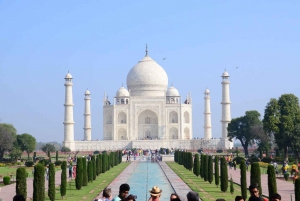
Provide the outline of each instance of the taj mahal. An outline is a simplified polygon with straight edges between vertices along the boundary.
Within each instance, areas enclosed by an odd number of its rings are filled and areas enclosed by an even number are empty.
[[[200,139],[193,139],[192,114],[192,98],[189,93],[184,99],[174,86],[168,87],[168,76],[165,70],[148,55],[148,51],[146,46],[146,54],[129,72],[127,76],[127,89],[123,86],[117,91],[114,99],[110,101],[105,93],[103,100],[103,140],[95,141],[91,140],[92,129],[91,124],[91,94],[89,90],[85,91],[84,104],[84,141],[74,141],[73,98],[72,90],[73,86],[73,78],[69,71],[65,77],[65,91],[64,138],[63,145],[70,148],[73,151],[85,151],[127,149],[135,148],[152,149],[166,148],[181,149],[192,149],[196,150],[201,148],[206,149],[229,148],[233,148],[233,143],[228,140],[227,135],[227,126],[231,119],[230,109],[229,78],[229,74],[225,71],[222,75],[222,117],[221,121],[222,125],[222,138],[218,139],[212,137],[211,113],[210,108],[210,92],[207,88],[204,92],[205,105],[204,106],[204,138]]]

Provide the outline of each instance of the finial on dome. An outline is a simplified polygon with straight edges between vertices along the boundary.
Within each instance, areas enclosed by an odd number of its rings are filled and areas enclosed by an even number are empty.
[[[146,55],[144,56],[148,56],[148,47],[146,42]]]

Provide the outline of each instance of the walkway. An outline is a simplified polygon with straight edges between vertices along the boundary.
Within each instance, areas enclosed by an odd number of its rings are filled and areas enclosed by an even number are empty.
[[[291,182],[284,181],[279,179],[276,179],[277,185],[277,189],[282,198],[281,200],[291,200],[291,193],[294,201],[294,184]],[[228,169],[228,173],[229,177],[232,176],[233,181],[236,183],[240,184],[240,169],[235,170],[233,169]],[[263,174],[262,176],[261,174],[261,180],[263,195],[268,196],[268,176],[267,174]],[[247,172],[247,186],[251,185],[250,184],[250,172]]]

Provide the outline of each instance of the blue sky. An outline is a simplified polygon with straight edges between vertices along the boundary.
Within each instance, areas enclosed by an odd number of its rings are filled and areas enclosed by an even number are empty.
[[[74,103],[75,139],[83,139],[84,92],[87,88],[91,91],[92,125],[92,139],[102,139],[102,97],[106,91],[111,101],[122,83],[126,86],[127,73],[145,55],[145,44],[148,43],[149,55],[166,70],[171,84],[178,89],[183,98],[191,91],[193,99],[193,137],[203,137],[203,129],[204,91],[206,87],[211,91],[212,129],[213,137],[221,137],[221,75],[226,68],[230,76],[231,108],[232,118],[242,116],[248,110],[257,110],[263,115],[265,106],[271,98],[276,98],[285,93],[293,93],[300,98],[299,74],[300,48],[300,1],[187,1],[116,1],[0,1],[0,118],[2,123],[12,123],[19,133],[30,133],[40,141],[63,141],[64,91],[64,76],[69,70],[74,79],[73,95]]]

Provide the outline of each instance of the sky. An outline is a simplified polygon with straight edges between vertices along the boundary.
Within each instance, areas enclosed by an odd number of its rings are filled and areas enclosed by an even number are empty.
[[[222,95],[221,76],[226,68],[230,76],[231,117],[236,118],[244,115],[245,111],[256,110],[263,116],[265,107],[271,98],[277,98],[286,93],[293,93],[300,98],[300,55],[300,11],[299,13],[300,1],[189,1],[161,1],[157,0],[145,1],[22,1],[0,0],[0,122],[13,124],[19,134],[28,133],[32,135],[39,141],[45,142],[54,141],[63,142],[64,100],[64,78],[69,70],[73,77],[74,120],[75,124],[75,140],[83,139],[84,92],[87,88],[91,91],[92,139],[102,139],[103,95],[105,91],[111,101],[122,84],[126,87],[127,72],[145,56],[145,45],[148,44],[149,56],[165,69],[168,75],[170,85],[176,87],[183,98],[191,91],[193,103],[193,137],[204,137],[204,92],[206,87],[211,91],[212,137],[221,137],[221,99]]]

